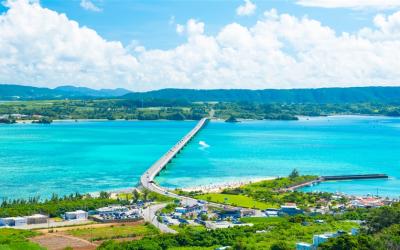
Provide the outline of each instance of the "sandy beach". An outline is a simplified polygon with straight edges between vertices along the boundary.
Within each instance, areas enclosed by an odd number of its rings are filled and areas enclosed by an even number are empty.
[[[216,183],[207,185],[196,186],[192,187],[178,188],[181,190],[188,192],[198,192],[200,191],[204,193],[217,193],[222,191],[227,188],[235,188],[240,187],[244,185],[262,181],[275,179],[277,177],[256,177],[254,178],[249,178],[251,179],[233,181]]]

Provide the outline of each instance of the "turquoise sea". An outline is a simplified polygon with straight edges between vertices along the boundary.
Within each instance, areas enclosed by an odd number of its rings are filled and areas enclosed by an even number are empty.
[[[390,180],[379,180],[331,182],[312,187],[306,190],[336,191],[358,194],[376,194],[394,197],[400,196],[400,119],[377,117],[332,117],[306,118],[296,121],[247,121],[239,123],[210,122],[178,156],[157,179],[160,184],[169,187],[189,187],[250,178],[288,175],[295,167],[303,174],[333,175],[343,174],[384,173],[390,176]],[[67,194],[74,192],[88,192],[126,188],[137,184],[141,174],[171,146],[196,124],[192,121],[179,122],[173,121],[106,121],[102,122],[56,122],[50,125],[30,124],[0,125],[0,198],[5,197],[11,198],[38,195],[45,198],[52,193]]]
[[[380,173],[389,174],[390,180],[375,180],[332,182],[325,183],[304,190],[310,191],[314,190],[336,192],[336,191],[354,194],[378,194],[383,196],[400,197],[400,119],[380,117],[337,116],[333,117],[303,118],[299,121],[249,121],[238,123],[212,122],[199,134],[159,177],[158,181],[163,185],[169,187],[208,185],[223,181],[237,180],[244,178],[275,176],[287,176],[295,167],[301,174],[328,175]]]
[[[73,192],[83,193],[104,190],[111,190],[132,187],[138,183],[140,175],[161,155],[176,143],[177,139],[183,136],[196,124],[192,121],[188,122],[159,121],[155,122],[139,121],[110,121],[99,122],[56,122],[50,125],[38,124],[26,124],[0,125],[0,198],[28,197],[38,195],[42,197],[49,197],[52,193],[63,194],[69,194]]]

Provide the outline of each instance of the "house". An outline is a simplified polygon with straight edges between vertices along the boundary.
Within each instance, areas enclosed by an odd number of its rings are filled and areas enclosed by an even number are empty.
[[[273,209],[272,208],[264,210],[264,214],[268,217],[277,217],[278,215],[279,210],[277,209]]]
[[[353,200],[350,201],[350,205],[353,207],[360,208],[374,208],[379,207],[385,205],[384,201],[380,198],[370,197],[360,197],[362,198],[357,198]]]
[[[217,213],[220,219],[236,219],[241,217],[241,210],[239,209],[224,209],[226,210],[218,211]]]
[[[294,203],[287,203],[284,205],[282,205],[278,213],[280,215],[287,215],[291,216],[299,214],[301,214],[304,212],[300,209],[296,207],[298,206]]]
[[[191,206],[180,207],[176,207],[175,210],[176,213],[187,214],[187,213],[200,212],[203,210],[203,206],[197,205],[198,204]]]
[[[27,224],[43,224],[48,222],[48,219],[49,217],[45,215],[39,214],[35,214],[30,216],[25,216],[25,217],[27,220]]]
[[[248,217],[253,216],[255,215],[255,211],[251,209],[241,209],[240,212],[241,217]]]
[[[298,243],[296,243],[296,250],[311,250],[315,249],[313,245],[308,243],[300,242]]]
[[[75,210],[77,211],[70,212],[66,212],[64,216],[65,219],[68,220],[86,220],[88,217],[88,213],[86,211],[80,210]]]

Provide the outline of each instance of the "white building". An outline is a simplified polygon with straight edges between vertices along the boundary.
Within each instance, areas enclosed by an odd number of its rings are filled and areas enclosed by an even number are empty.
[[[6,218],[0,218],[0,221],[2,225],[7,226],[11,226],[9,227],[16,226],[26,226],[27,224],[27,219],[23,217],[10,217]]]
[[[88,213],[86,211],[80,210],[75,210],[77,211],[70,212],[66,212],[65,215],[65,219],[68,220],[87,220],[88,216]]]
[[[206,228],[213,229],[229,228],[237,226],[253,226],[253,224],[251,223],[243,223],[237,224],[226,221],[221,221],[217,222],[213,221],[206,221]]]

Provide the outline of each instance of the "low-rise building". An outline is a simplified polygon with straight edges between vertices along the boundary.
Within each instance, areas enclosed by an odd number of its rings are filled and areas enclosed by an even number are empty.
[[[301,214],[304,212],[300,209],[299,209],[295,203],[287,203],[284,205],[282,205],[279,211],[279,214],[282,215],[287,215],[291,216],[299,214]]]
[[[24,217],[27,219],[27,224],[43,224],[48,222],[49,217],[46,215],[39,214],[35,214],[33,215]]]
[[[86,220],[88,217],[88,213],[86,211],[80,210],[75,210],[77,211],[70,212],[66,212],[64,217],[65,217],[66,220]]]
[[[9,217],[5,218],[0,218],[0,224],[2,224],[4,226],[8,226],[12,227],[17,226],[15,227],[22,226],[26,226],[27,224],[27,219],[23,217]]]
[[[253,224],[251,223],[234,223],[226,221],[216,221],[218,222],[212,221],[206,221],[205,224],[206,227],[210,229],[215,229],[228,228],[238,226],[253,226]]]

